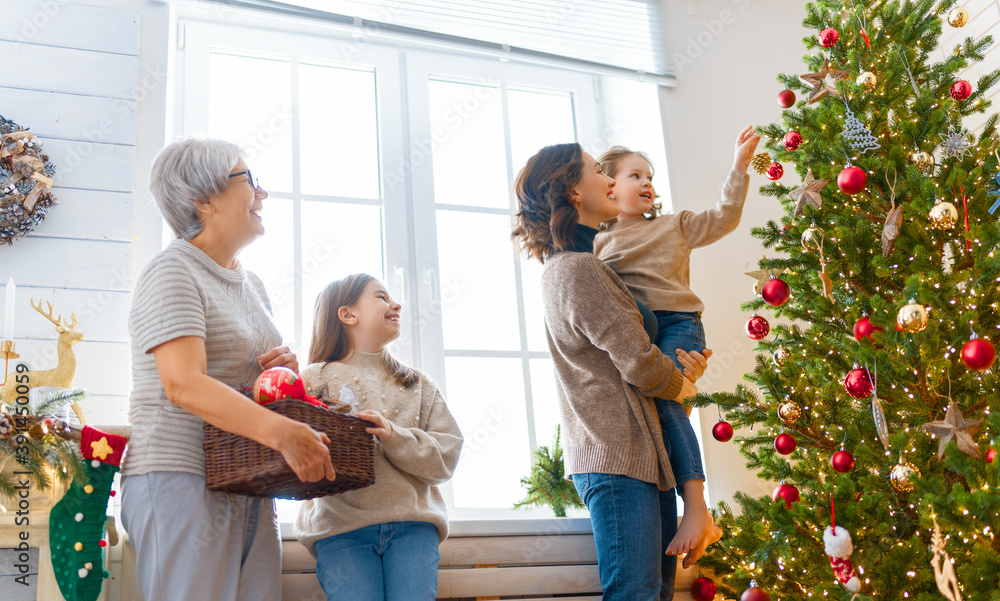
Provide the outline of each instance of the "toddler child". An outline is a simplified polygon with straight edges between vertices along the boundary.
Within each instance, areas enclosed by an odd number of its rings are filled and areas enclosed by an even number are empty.
[[[704,330],[700,317],[705,306],[690,288],[690,250],[711,244],[733,231],[739,223],[748,185],[747,170],[759,139],[748,126],[737,137],[733,167],[722,193],[722,198],[715,208],[697,213],[690,211],[662,214],[652,182],[653,168],[646,154],[615,145],[598,159],[605,174],[615,179],[614,193],[621,214],[602,225],[602,231],[595,237],[594,252],[619,275],[638,301],[648,306],[656,316],[659,329],[654,343],[677,363],[676,349],[702,351],[706,348]],[[671,400],[655,399],[665,445],[668,450],[679,493],[684,500],[685,513],[672,541],[662,540],[666,555],[687,554],[684,560],[685,568],[702,556],[706,546],[721,536],[704,501],[704,473],[697,441],[683,404]]]
[[[437,592],[438,546],[448,535],[446,505],[437,486],[452,478],[464,440],[437,386],[420,372],[395,360],[385,346],[400,335],[400,305],[391,299],[384,285],[369,274],[355,274],[329,284],[317,298],[308,366],[301,373],[307,392],[335,399],[346,384],[354,392],[360,412],[356,416],[372,423],[367,432],[377,437],[374,468],[377,482],[366,488],[303,502],[296,520],[297,537],[317,559],[317,575],[327,598],[333,601],[434,601]]]

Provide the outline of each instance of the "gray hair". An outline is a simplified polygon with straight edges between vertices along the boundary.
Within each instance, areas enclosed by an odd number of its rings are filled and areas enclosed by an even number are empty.
[[[245,152],[240,146],[224,140],[207,138],[203,139],[185,138],[171,143],[161,150],[154,159],[151,173],[150,188],[158,208],[178,238],[188,240],[194,237],[204,228],[196,204],[205,202],[214,194],[219,194],[226,188],[230,172],[240,159],[246,157]]]

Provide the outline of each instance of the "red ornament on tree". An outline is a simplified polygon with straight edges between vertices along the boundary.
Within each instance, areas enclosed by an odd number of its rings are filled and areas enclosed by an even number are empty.
[[[834,470],[840,473],[846,473],[852,470],[855,464],[855,461],[851,453],[844,450],[839,450],[831,458],[831,464]]]
[[[773,180],[771,181],[780,179],[783,175],[783,167],[780,163],[772,162],[769,166],[765,174],[768,179]]]
[[[732,439],[734,432],[732,425],[722,419],[713,426],[712,433],[714,438],[718,441],[723,442],[727,442]]]
[[[784,148],[789,151],[795,151],[802,142],[803,138],[799,132],[793,130],[786,133],[783,140]]]
[[[967,81],[961,80],[954,83],[950,91],[952,97],[957,101],[962,101],[968,98],[972,92],[972,85]]]
[[[775,438],[774,443],[775,450],[782,455],[788,455],[792,453],[796,447],[796,439],[790,434],[786,433],[782,433]]]
[[[749,588],[745,590],[741,596],[740,601],[770,601],[769,595],[762,589],[758,588],[755,581],[751,581]]]
[[[990,368],[993,364],[996,357],[996,352],[994,346],[986,339],[978,338],[974,333],[973,336],[962,348],[961,353],[961,359],[963,363],[968,369],[976,371],[982,371]]]
[[[844,382],[845,388],[850,395],[855,398],[865,398],[871,394],[873,386],[870,375],[867,369],[854,367],[847,375]]]
[[[856,194],[864,189],[867,181],[867,176],[864,170],[855,166],[848,166],[838,174],[837,182],[839,189],[844,193],[850,195]]]
[[[787,283],[780,279],[773,277],[761,287],[761,296],[765,302],[772,306],[778,307],[783,305],[790,299],[790,288]]]
[[[692,583],[691,590],[692,598],[696,601],[712,601],[715,599],[717,592],[717,588],[715,584],[711,579],[703,577],[699,577]]]
[[[795,94],[790,90],[786,89],[779,93],[777,97],[777,102],[780,107],[784,108],[788,108],[794,105],[796,100]]]
[[[991,464],[996,456],[996,450],[992,448],[989,448],[986,454],[986,461]]]
[[[866,338],[870,338],[874,333],[883,331],[883,328],[876,325],[872,324],[867,316],[864,316],[858,320],[854,326],[853,331],[855,338],[860,341]]]
[[[830,48],[836,44],[839,39],[839,34],[834,28],[825,28],[819,33],[818,38],[820,45],[825,48]]]
[[[745,325],[745,329],[746,333],[751,339],[760,340],[768,335],[770,328],[768,321],[764,317],[755,315],[748,320]]]
[[[787,509],[790,509],[792,504],[800,500],[800,495],[798,489],[794,486],[786,483],[782,483],[773,491],[772,500],[776,502],[780,499],[784,502]]]

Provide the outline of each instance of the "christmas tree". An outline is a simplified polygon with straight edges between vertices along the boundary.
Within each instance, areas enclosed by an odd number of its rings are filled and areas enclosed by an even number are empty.
[[[578,508],[585,507],[573,484],[565,475],[563,452],[561,445],[561,428],[558,424],[551,448],[540,444],[535,451],[535,462],[529,475],[522,478],[521,483],[526,489],[527,495],[524,499],[514,504],[514,509],[535,505],[540,506],[547,505],[551,507],[557,517],[566,517],[566,507]]]
[[[1000,433],[1000,418],[990,409],[1000,383],[992,367],[1000,320],[1000,230],[990,210],[997,193],[997,115],[990,115],[975,136],[963,129],[963,120],[989,109],[988,91],[1000,78],[1000,70],[970,82],[962,81],[963,70],[982,59],[993,40],[965,38],[955,47],[938,48],[942,32],[968,23],[969,13],[952,1],[822,1],[806,4],[807,52],[802,73],[779,75],[782,122],[758,129],[776,162],[784,165],[784,179],[761,187],[762,194],[784,203],[785,217],[752,230],[770,256],[760,263],[759,296],[742,307],[759,314],[748,321],[747,334],[758,340],[756,369],[744,377],[754,385],[698,397],[698,405],[718,404],[728,422],[746,435],[735,437],[750,470],[778,485],[773,498],[736,497],[739,513],[722,503],[715,517],[726,533],[700,563],[714,572],[722,596],[752,601],[767,599],[1000,599],[1000,499],[994,437]],[[716,438],[726,441],[729,425],[719,424]],[[784,318],[767,332],[766,318]]]

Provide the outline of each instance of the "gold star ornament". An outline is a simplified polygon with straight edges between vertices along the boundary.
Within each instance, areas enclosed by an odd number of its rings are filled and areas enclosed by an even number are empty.
[[[820,192],[828,183],[830,179],[815,179],[810,168],[805,179],[802,186],[789,193],[790,198],[797,202],[794,212],[794,217],[799,217],[803,212],[804,206],[807,202],[817,209],[822,208],[822,200]]]
[[[110,455],[114,453],[114,449],[109,445],[106,437],[102,437],[100,440],[92,442],[91,445],[93,452],[93,456],[102,460],[104,460]]]
[[[939,438],[938,459],[942,458],[948,443],[954,441],[962,452],[971,457],[981,458],[979,448],[972,437],[981,429],[981,420],[973,420],[965,419],[956,403],[952,400],[947,407],[945,419],[923,424],[923,429]]]
[[[804,81],[813,85],[813,87],[808,96],[808,103],[811,104],[819,101],[828,95],[841,96],[835,86],[837,81],[847,78],[849,74],[848,70],[838,69],[831,69],[829,59],[825,58],[822,68],[819,72],[802,75],[799,77]],[[833,85],[827,84],[826,79],[828,73],[833,79]]]

